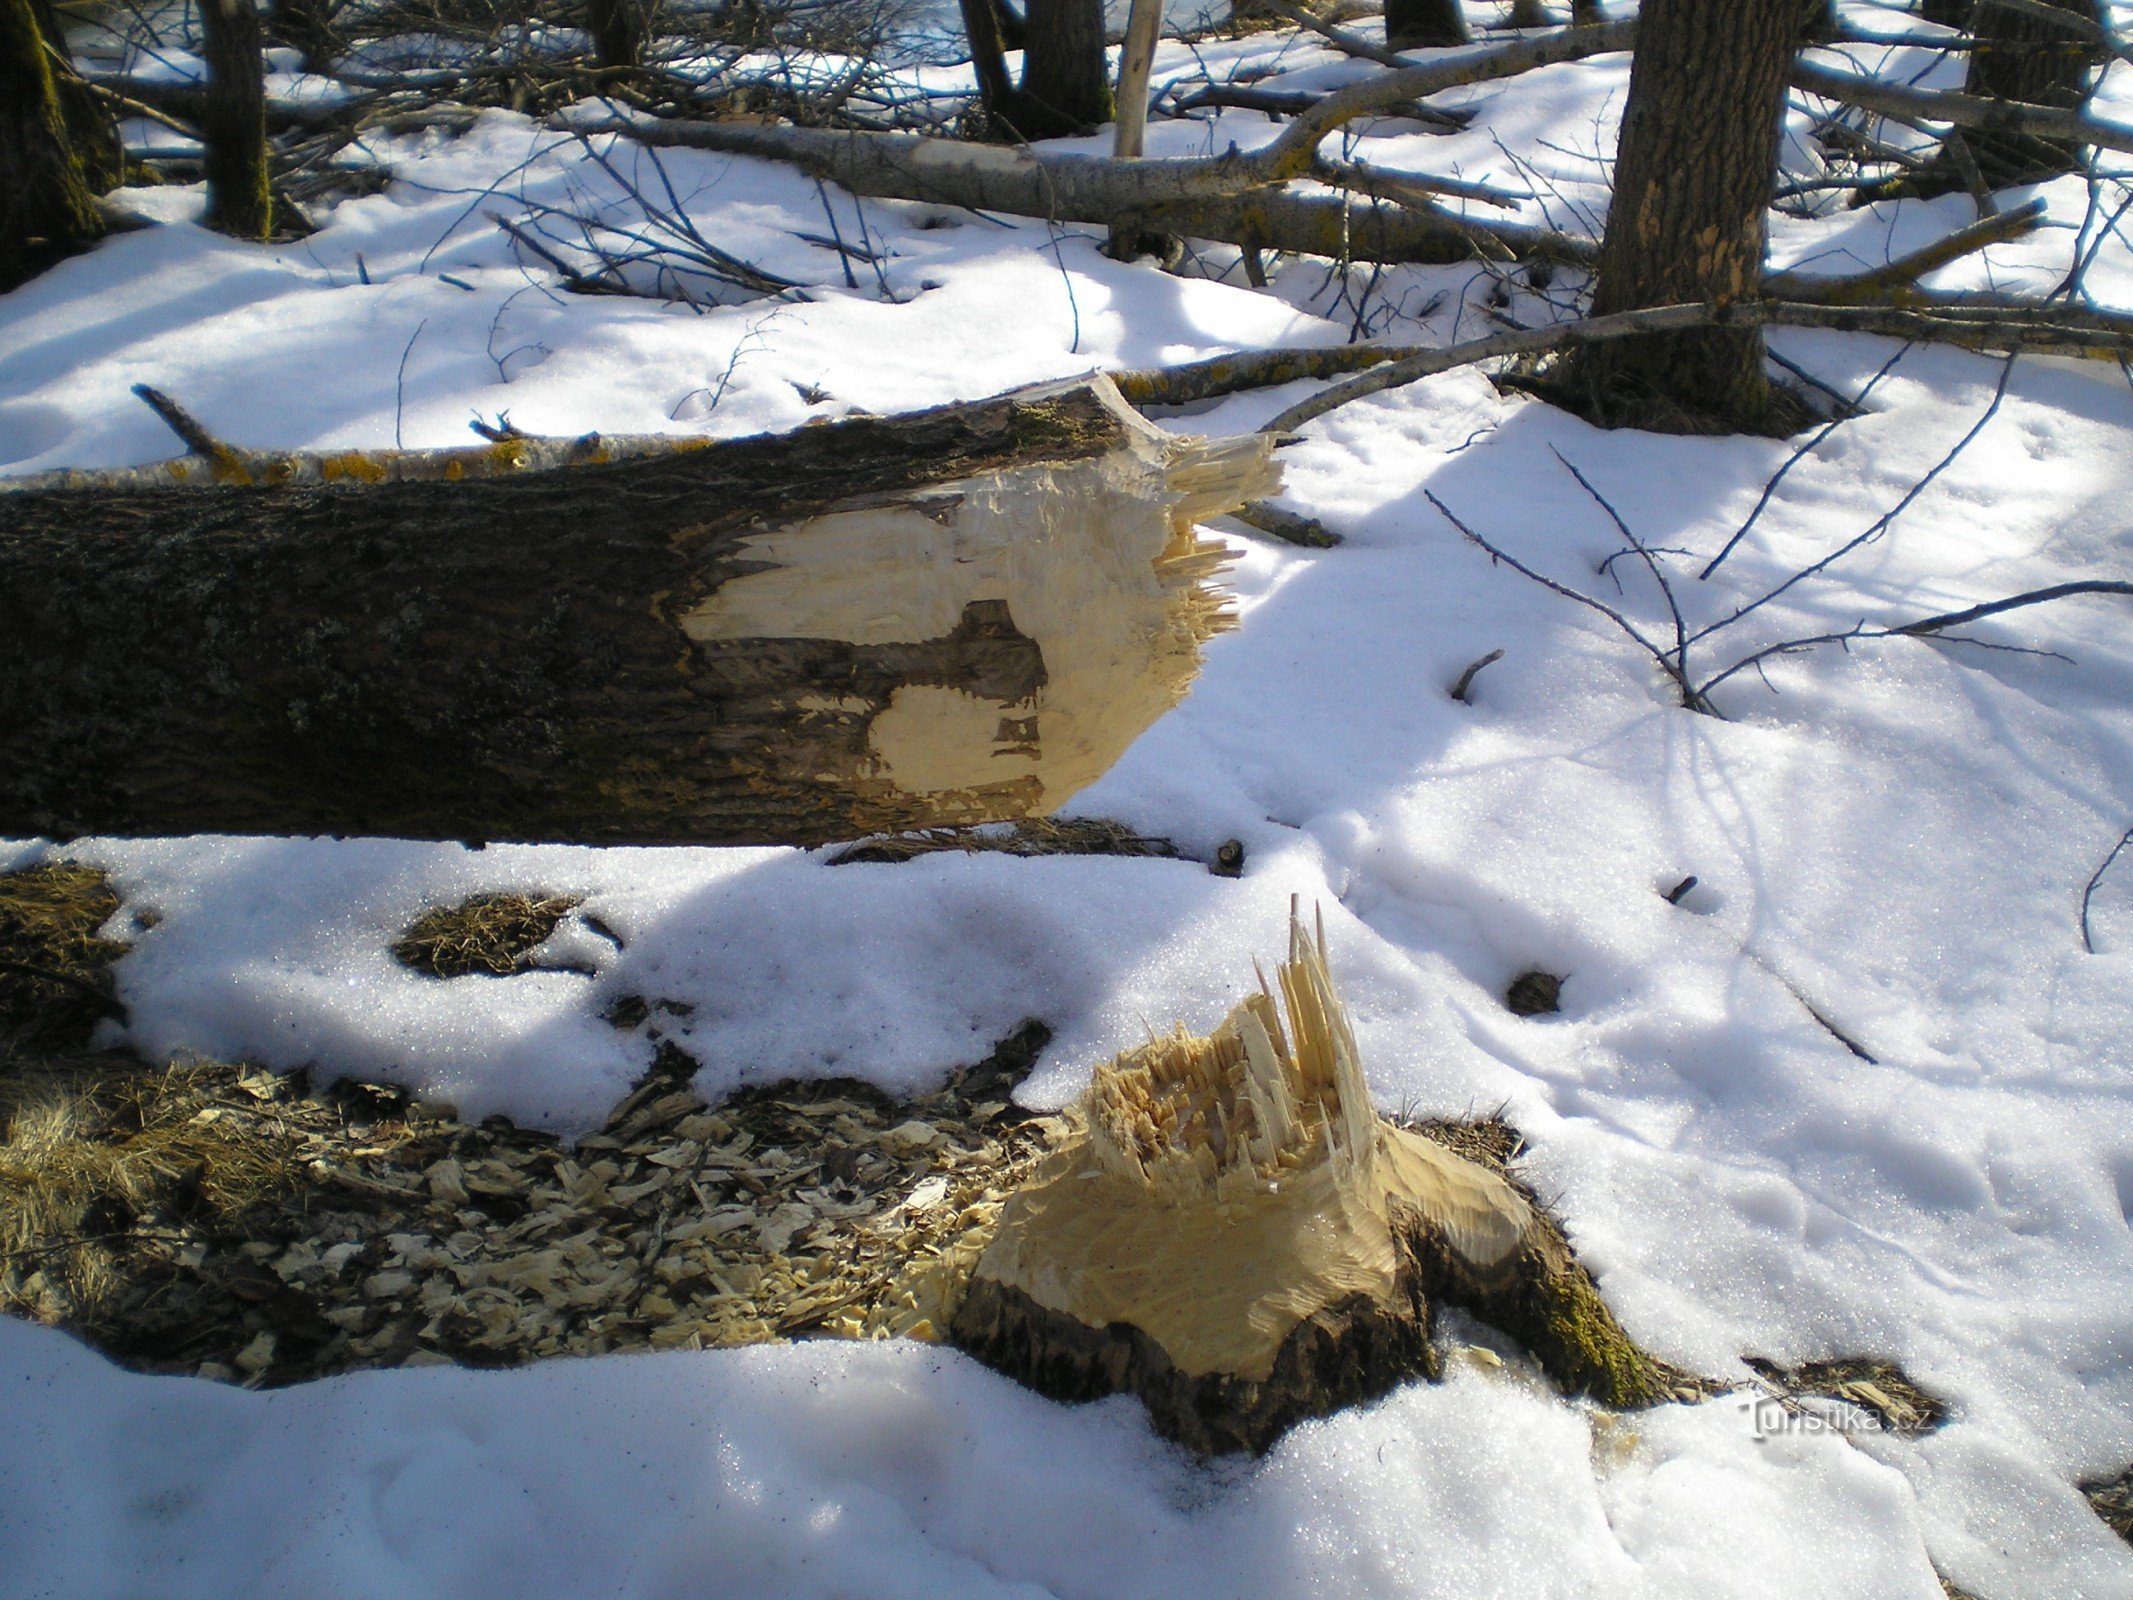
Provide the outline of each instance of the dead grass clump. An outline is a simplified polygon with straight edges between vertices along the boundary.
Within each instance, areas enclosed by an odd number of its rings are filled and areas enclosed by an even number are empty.
[[[997,852],[1022,857],[1058,855],[1096,855],[1175,858],[1179,852],[1169,839],[1140,835],[1120,822],[1098,818],[1026,818],[1010,823],[929,829],[865,840],[842,849],[827,859],[830,865],[904,862],[926,854],[954,851],[965,853]]]
[[[123,1287],[119,1261],[141,1234],[190,1223],[222,1225],[289,1185],[291,1144],[258,1124],[202,1103],[209,1078],[230,1069],[178,1067],[157,1071],[115,1056],[55,1060],[14,1060],[0,1076],[0,1307],[48,1321],[98,1325],[110,1320]]]
[[[2133,1543],[2133,1467],[2111,1479],[2086,1481],[2078,1486],[2098,1516],[2124,1540]]]
[[[18,1049],[59,1051],[82,1048],[98,1020],[121,1012],[111,988],[107,967],[130,948],[125,943],[101,937],[99,931],[118,910],[121,902],[99,869],[66,862],[51,862],[0,876],[0,1041],[11,1040]]]
[[[437,979],[476,975],[508,976],[528,970],[530,953],[551,937],[563,918],[581,903],[578,897],[556,896],[533,897],[515,893],[476,895],[454,906],[434,908],[418,919],[392,948],[393,956],[404,965]]]
[[[1903,1436],[1928,1432],[1945,1420],[1946,1406],[1941,1399],[1918,1386],[1894,1363],[1868,1358],[1849,1358],[1805,1363],[1791,1370],[1764,1359],[1749,1357],[1746,1364],[1789,1396],[1809,1395],[1846,1402],[1871,1412],[1886,1430]]]

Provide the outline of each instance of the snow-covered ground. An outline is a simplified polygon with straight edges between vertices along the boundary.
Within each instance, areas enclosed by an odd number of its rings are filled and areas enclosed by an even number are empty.
[[[2133,638],[2123,600],[2081,598],[1992,618],[1956,641],[1889,640],[1778,657],[1715,691],[1727,721],[1679,710],[1651,661],[1607,622],[1490,561],[1427,503],[1425,489],[1518,559],[1665,632],[1666,601],[1567,470],[1574,463],[1653,548],[1692,631],[1730,616],[1875,523],[1981,419],[2002,362],[1918,347],[1784,481],[1729,559],[1699,580],[1796,444],[1605,433],[1460,371],[1335,411],[1286,452],[1288,502],[1348,537],[1312,553],[1237,535],[1240,630],[1213,643],[1199,687],[1074,806],[1200,850],[1243,839],[1241,881],[1165,860],[959,856],[830,868],[819,851],[464,847],[363,840],[76,841],[126,895],[119,981],[137,1047],[385,1076],[461,1107],[574,1131],[597,1122],[651,1049],[599,1020],[627,992],[694,1005],[672,1028],[708,1091],[799,1073],[928,1085],[1028,1015],[1057,1031],[1024,1097],[1059,1105],[1147,1021],[1212,1024],[1281,935],[1289,896],[1320,903],[1380,1103],[1443,1114],[1501,1108],[1629,1330],[1659,1355],[1716,1377],[1745,1378],[1739,1359],[1889,1358],[1951,1407],[1923,1438],[1760,1432],[1738,1397],[1616,1419],[1485,1364],[1296,1431],[1261,1462],[1200,1465],[1156,1440],[1131,1401],[1060,1409],[939,1347],[825,1344],[558,1363],[520,1372],[376,1371],[273,1394],[121,1373],[52,1331],[0,1322],[0,1593],[88,1595],[1939,1595],[1936,1570],[1986,1600],[2133,1595],[2133,1559],[2073,1487],[2133,1461],[2133,860],[2096,886],[2083,950],[2082,889],[2133,817]],[[752,432],[1262,344],[1446,338],[1482,329],[1495,278],[1476,266],[1339,274],[1290,262],[1262,292],[1218,249],[1185,276],[1107,260],[1093,231],[847,198],[760,162],[667,154],[666,174],[720,248],[811,287],[808,298],[715,305],[567,295],[493,220],[615,198],[579,145],[498,113],[464,137],[392,145],[393,187],[340,205],[302,245],[249,248],[199,230],[196,191],[139,193],[165,224],[120,237],[0,300],[0,471],[140,463],[172,451],[130,384],[166,389],[221,435],[252,447],[460,444],[477,415],[538,432]],[[1883,535],[1694,646],[1699,679],[1779,640],[1903,620],[2078,577],[2133,577],[2133,392],[2116,366],[2024,358],[1979,436]],[[1465,134],[1378,130],[1361,157],[1533,191],[1530,220],[1597,214],[1628,64],[1608,57],[1465,93],[1481,114]],[[424,907],[503,887],[585,895],[548,955],[578,970],[435,983],[394,965],[386,947]],[[1772,263],[1838,273],[1913,247],[1973,215],[1961,197],[1779,221]],[[2048,289],[2095,231],[2080,178],[2043,186],[2050,226],[1933,280]],[[1273,65],[1309,88],[1368,69],[1270,36],[1165,49],[1159,76]],[[1856,395],[1898,351],[1886,340],[1786,332],[1773,347],[1826,385]],[[1299,384],[1164,419],[1181,430],[1244,431],[1308,391]],[[1267,138],[1261,116],[1156,126],[1162,152]],[[1561,1014],[1521,1021],[1499,997],[1529,967],[1566,975]],[[2087,276],[2100,303],[2133,308],[2133,252],[2108,237]],[[809,233],[887,252],[853,274]],[[1445,692],[1464,665],[1500,647],[1464,705]],[[1794,180],[1816,170],[1799,114],[1784,159]],[[2122,70],[2097,109],[2128,115]],[[1513,315],[1554,314],[1511,282]],[[0,867],[50,848],[0,842]]]

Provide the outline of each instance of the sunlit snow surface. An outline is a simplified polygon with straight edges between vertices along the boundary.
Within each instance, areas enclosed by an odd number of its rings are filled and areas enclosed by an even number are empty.
[[[1976,625],[1980,646],[1898,640],[1777,658],[1716,691],[1730,722],[1690,715],[1614,626],[1488,561],[1425,502],[1426,487],[1493,543],[1661,636],[1670,615],[1605,516],[1554,457],[1577,464],[1666,564],[1690,629],[1723,618],[1866,528],[1936,464],[1990,404],[1999,361],[1917,348],[1784,484],[1710,582],[1694,575],[1741,523],[1791,443],[1602,434],[1463,371],[1340,410],[1286,452],[1289,502],[1348,535],[1327,553],[1240,541],[1240,631],[1215,642],[1196,692],[1075,805],[1205,852],[1234,835],[1250,852],[1241,882],[1173,861],[943,856],[872,867],[786,850],[604,850],[312,840],[81,841],[126,896],[119,981],[138,1047],[388,1076],[461,1107],[574,1131],[596,1123],[651,1050],[599,1020],[623,993],[694,1005],[670,1026],[710,1092],[798,1073],[927,1086],[1028,1015],[1058,1030],[1024,1096],[1058,1105],[1145,1022],[1211,1024],[1279,938],[1290,894],[1321,904],[1374,1086],[1387,1109],[1503,1111],[1631,1331],[1664,1357],[1725,1378],[1740,1358],[1887,1357],[1952,1404],[1949,1425],[1920,1441],[1757,1434],[1736,1400],[1608,1420],[1505,1372],[1470,1369],[1293,1434],[1262,1463],[1199,1467],[1153,1439],[1134,1404],[1053,1408],[946,1350],[826,1345],[554,1363],[521,1373],[373,1372],[271,1395],[119,1373],[52,1332],[0,1322],[0,1593],[90,1595],[1936,1595],[1935,1567],[1988,1600],[2133,1594],[2133,1560],[2072,1488],[2133,1460],[2133,865],[2098,887],[2089,955],[2076,926],[2083,885],[2133,817],[2133,632],[2123,600],[2072,600]],[[461,140],[395,145],[392,189],[341,205],[304,245],[251,249],[196,229],[196,192],[143,193],[169,224],[118,238],[0,301],[0,461],[8,472],[149,462],[172,444],[127,386],[150,381],[253,447],[464,443],[476,414],[539,432],[753,432],[1263,343],[1341,343],[1361,313],[1373,336],[1434,341],[1484,330],[1490,281],[1473,267],[1387,271],[1369,292],[1297,263],[1267,291],[1106,260],[1092,231],[832,197],[835,234],[894,252],[847,286],[825,202],[807,179],[755,162],[668,154],[668,176],[720,248],[814,287],[812,303],[689,307],[564,295],[490,221],[609,183],[569,141],[498,114]],[[1992,423],[1886,535],[1696,648],[1698,677],[1782,640],[1919,616],[2074,578],[2133,576],[2133,395],[2115,367],[2023,360]],[[1451,138],[1386,128],[1366,157],[1538,192],[1527,218],[1569,224],[1605,205],[1591,152],[1611,147],[1627,64],[1610,58],[1462,93],[1482,117]],[[386,948],[424,907],[504,887],[585,895],[544,956],[567,971],[434,983],[395,966]],[[1779,222],[1773,263],[1852,271],[1970,220],[1963,198]],[[2043,188],[2055,227],[1934,280],[2046,289],[2063,273],[2089,198],[2078,178]],[[1851,394],[1897,352],[1886,341],[1786,333],[1776,349]],[[1313,48],[1267,39],[1199,48],[1212,71],[1277,60],[1305,88],[1366,70]],[[1296,385],[1166,420],[1183,430],[1242,431],[1307,391]],[[1167,154],[1264,140],[1263,117],[1155,127]],[[1498,998],[1529,967],[1567,974],[1561,1016],[1522,1022]],[[2088,276],[2101,302],[2133,307],[2133,260],[2109,241]],[[1500,647],[1463,707],[1444,692],[1465,664]],[[1795,115],[1785,170],[1813,175]],[[1848,1053],[1808,1005],[1878,1060]]]

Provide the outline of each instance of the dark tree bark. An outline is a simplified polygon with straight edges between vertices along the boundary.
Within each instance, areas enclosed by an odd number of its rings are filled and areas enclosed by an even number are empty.
[[[1010,141],[1027,141],[1082,133],[1112,118],[1114,100],[1105,51],[1102,0],[1030,0],[1021,28],[1024,60],[1020,85],[1012,83],[1004,59],[1003,17],[1012,16],[998,0],[958,0],[990,135]]]
[[[425,838],[800,843],[1048,811],[1092,779],[1185,690],[1220,608],[1202,585],[1222,556],[1189,528],[1279,484],[1262,442],[1203,443],[1158,433],[1097,383],[896,417],[859,419],[739,441],[515,441],[469,451],[292,458],[245,455],[214,444],[178,464],[0,491],[0,835],[360,832]]]
[[[2070,26],[1985,1],[1976,7],[1970,21],[1979,42],[1971,55],[1964,89],[1970,94],[2074,110],[2085,109],[2099,66],[2107,59],[2096,32],[2103,20],[2097,0],[2048,0],[2069,16]],[[1965,136],[1986,185],[1995,189],[2041,180],[2080,169],[2083,160],[2080,146],[2023,133],[1977,130]]]
[[[1571,0],[1571,21],[1574,26],[1595,25],[1605,20],[1600,0]]]
[[[652,0],[588,0],[588,22],[597,64],[606,68],[633,68],[641,65],[644,45],[650,29]]]
[[[115,140],[89,94],[68,64],[58,29],[39,0],[0,0],[0,292],[15,287],[58,259],[98,239],[105,229],[94,199],[118,179],[118,153]]]
[[[267,35],[275,42],[301,51],[305,71],[321,73],[327,72],[344,50],[344,42],[332,26],[332,8],[328,0],[276,0],[263,23]]]
[[[1543,0],[1513,0],[1506,21],[1506,26],[1513,29],[1538,28],[1548,26],[1551,20]]]
[[[1105,51],[1102,0],[1030,0],[1027,13],[1024,69],[1021,86],[1018,129],[1025,138],[1047,137],[1082,131],[1109,121],[1113,113],[1113,94]]]
[[[1966,26],[1968,17],[1973,5],[1973,0],[1918,0],[1918,14],[1925,20],[1943,26],[1960,29]]]
[[[1758,293],[1786,77],[1802,28],[1801,0],[1645,0],[1617,159],[1614,197],[1597,269],[1593,314],[1695,301],[1723,303],[1752,298]],[[1571,385],[1604,423],[1764,432],[1780,424],[1778,397],[1767,377],[1761,330],[1728,328],[1639,337],[1588,348],[1571,363]]]
[[[201,0],[199,10],[209,80],[200,115],[208,196],[207,225],[232,237],[258,241],[272,236],[274,212],[268,168],[260,18],[253,0]]]
[[[1460,45],[1470,41],[1470,35],[1458,0],[1386,0],[1385,23],[1388,46],[1393,50]]]

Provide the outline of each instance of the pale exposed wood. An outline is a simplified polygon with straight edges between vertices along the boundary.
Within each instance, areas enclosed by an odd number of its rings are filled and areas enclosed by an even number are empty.
[[[1074,1113],[1080,1129],[1008,1200],[951,1327],[957,1342],[1021,1380],[1066,1397],[1128,1388],[1141,1396],[1161,1430],[1201,1449],[1264,1448],[1285,1426],[1434,1369],[1427,1339],[1436,1298],[1499,1315],[1566,1387],[1602,1390],[1611,1404],[1650,1399],[1655,1371],[1615,1325],[1548,1220],[1500,1174],[1378,1116],[1326,959],[1323,929],[1311,935],[1292,917],[1289,958],[1205,1038],[1179,1026],[1099,1068]],[[1559,1333],[1569,1321],[1583,1329],[1575,1353]]]

